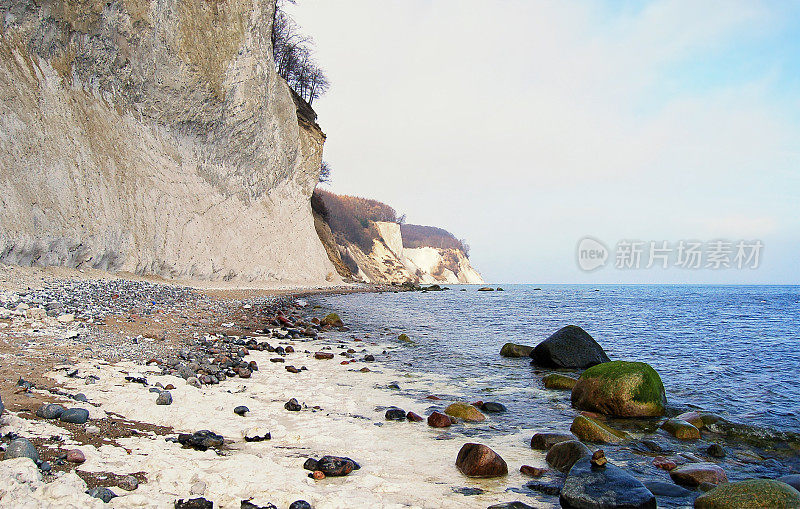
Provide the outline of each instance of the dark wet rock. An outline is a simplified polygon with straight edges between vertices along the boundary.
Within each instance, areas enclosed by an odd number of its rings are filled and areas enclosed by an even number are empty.
[[[277,509],[276,505],[270,504],[265,505],[267,506],[262,506],[255,504],[248,500],[242,500],[240,504],[240,509]]]
[[[45,473],[51,472],[52,468],[51,464],[47,461],[42,461],[39,466],[40,470]]]
[[[446,415],[439,412],[433,412],[427,419],[428,425],[435,428],[443,428],[448,427],[452,425],[452,421],[449,416]]]
[[[658,481],[644,482],[646,488],[657,497],[674,498],[693,498],[697,496],[697,493],[672,483]]]
[[[86,395],[82,393],[79,393],[72,396],[72,399],[79,402],[88,402],[88,399]]]
[[[477,290],[477,291],[482,292],[490,292],[494,291],[494,288],[488,287],[482,287]]]
[[[411,422],[420,422],[424,420],[425,419],[421,416],[413,412],[408,412],[406,415],[407,420]]]
[[[591,450],[578,440],[570,440],[554,444],[549,450],[546,456],[547,463],[557,470],[563,473],[567,473],[577,461],[583,458],[591,456]]]
[[[675,437],[681,440],[695,440],[700,438],[700,433],[698,429],[687,421],[675,418],[671,418],[664,422],[660,427]]]
[[[63,411],[60,417],[60,421],[76,424],[83,424],[87,422],[89,418],[89,414],[88,410],[80,408],[71,408]]]
[[[371,362],[375,361],[375,359],[374,355],[368,354],[362,359],[366,362]]]
[[[37,463],[39,462],[39,455],[34,445],[28,440],[24,438],[17,438],[12,440],[6,449],[4,459],[8,459],[24,457],[30,458],[32,460]]]
[[[317,461],[317,470],[323,472],[326,476],[333,477],[343,476],[347,475],[353,471],[359,469],[360,467],[356,462],[349,458],[333,456],[324,456]]]
[[[290,399],[286,404],[285,402],[284,408],[289,411],[299,411],[303,408],[295,398]]]
[[[246,379],[251,377],[252,373],[250,369],[246,367],[238,367],[240,368],[236,369],[236,374],[241,378]]]
[[[534,449],[547,451],[555,444],[562,442],[576,439],[575,435],[563,433],[543,432],[541,433],[536,433],[531,440],[531,448]]]
[[[664,388],[658,373],[649,364],[638,362],[614,361],[597,365],[588,369],[581,375],[572,391],[571,399],[572,405],[576,408],[616,417],[658,417],[665,413],[666,398]]]
[[[530,357],[533,347],[529,346],[516,344],[512,343],[507,343],[501,348],[500,355],[504,357],[515,358]]]
[[[777,480],[785,483],[789,485],[798,490],[800,490],[800,474],[792,474],[790,475],[786,475],[779,478]]]
[[[535,509],[534,507],[518,501],[503,503],[493,505],[488,507],[488,509]]]
[[[295,373],[295,374],[300,372],[300,370],[294,366],[290,365],[285,367],[286,371],[290,372],[291,373]]]
[[[318,462],[316,459],[312,458],[308,458],[304,463],[303,468],[310,471],[315,471],[319,470],[317,466]]]
[[[570,325],[559,330],[537,345],[530,354],[534,364],[544,367],[569,368],[587,368],[610,360],[602,348],[588,333],[578,326]]]
[[[462,447],[457,456],[456,461],[457,468],[465,475],[469,477],[490,478],[504,476],[508,474],[508,468],[506,462],[494,451],[485,445],[473,443],[467,443]]]
[[[248,407],[243,405],[242,405],[235,407],[233,411],[236,415],[243,416],[250,411]]]
[[[546,473],[548,469],[539,468],[528,465],[522,465],[520,468],[520,473],[526,476],[536,478],[540,477]]]
[[[714,458],[724,458],[726,455],[725,449],[718,444],[712,444],[706,449],[706,453],[710,456]]]
[[[289,509],[313,509],[310,503],[309,503],[304,500],[298,500],[294,502],[289,506]]]
[[[399,408],[394,407],[388,409],[385,413],[385,419],[388,420],[402,421],[406,420],[406,412]]]
[[[485,493],[485,490],[479,488],[469,487],[454,487],[451,488],[453,492],[467,496],[471,496],[478,495]]]
[[[546,495],[554,496],[559,494],[563,486],[563,482],[558,479],[551,479],[549,480],[542,480],[532,481],[525,484],[525,488]]]
[[[247,442],[259,442],[269,440],[271,440],[271,434],[266,428],[262,427],[255,427],[247,430],[244,434],[244,440]]]
[[[62,406],[58,404],[43,404],[37,409],[36,414],[39,417],[47,419],[58,419],[63,413],[66,409]]]
[[[695,508],[700,509],[757,509],[761,508],[782,509],[796,508],[800,507],[800,492],[787,484],[776,480],[755,479],[719,485],[695,499]]]
[[[476,408],[469,404],[461,402],[451,403],[445,410],[445,414],[449,416],[458,418],[466,422],[482,422],[487,418]]]
[[[96,487],[88,490],[85,493],[92,497],[99,499],[106,503],[110,502],[112,499],[118,497],[115,493],[108,488],[104,487]]]
[[[224,443],[224,437],[209,430],[201,430],[191,434],[185,433],[179,434],[177,440],[181,445],[199,450],[204,451],[210,448],[216,448],[221,447]]]
[[[156,400],[156,404],[159,405],[171,405],[172,403],[172,396],[170,392],[168,391],[164,391],[160,393],[159,394]]]
[[[613,444],[622,442],[628,438],[624,432],[615,429],[599,421],[583,415],[576,416],[570,429],[579,439],[586,441],[597,443],[604,443]]]
[[[651,508],[656,509],[656,500],[654,496],[640,481],[624,470],[610,463],[602,467],[593,467],[588,458],[584,458],[575,463],[569,472],[560,495],[560,503],[563,508],[573,509]]]
[[[718,484],[727,482],[727,478],[723,469],[714,463],[704,462],[698,463],[691,463],[679,466],[670,470],[670,476],[674,482],[685,486],[696,487],[705,482],[713,484]]]
[[[502,404],[498,402],[483,402],[480,406],[481,410],[487,413],[503,413],[507,411],[507,408]]]
[[[176,509],[213,509],[214,505],[213,502],[206,499],[202,497],[190,499],[185,500],[180,499],[175,502],[174,507]]]

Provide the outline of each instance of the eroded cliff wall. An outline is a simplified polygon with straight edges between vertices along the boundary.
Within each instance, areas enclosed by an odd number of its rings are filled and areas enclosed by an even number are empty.
[[[0,4],[3,23],[0,50],[0,261],[19,264],[82,266],[192,278],[320,282],[337,276],[315,231],[309,200],[318,176],[324,135],[319,130],[299,125],[296,108],[286,84],[274,71],[270,38],[274,0],[74,0],[70,1],[12,0]]]

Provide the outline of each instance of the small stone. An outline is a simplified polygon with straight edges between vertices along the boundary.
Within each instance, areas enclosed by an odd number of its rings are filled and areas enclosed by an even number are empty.
[[[180,499],[175,502],[174,507],[176,509],[213,509],[214,505],[213,502],[201,497],[186,500]]]
[[[88,410],[80,408],[71,408],[66,410],[61,414],[60,419],[63,422],[71,423],[76,424],[83,424],[87,422],[89,417],[89,413]]]
[[[248,368],[241,367],[236,370],[237,375],[241,378],[245,379],[250,378],[252,373],[251,372],[249,368]]]
[[[320,360],[329,360],[334,358],[334,354],[327,352],[317,352],[314,354],[314,358]]]
[[[604,454],[604,450],[598,450],[593,453],[590,462],[593,467],[601,468],[606,466],[607,460]]]
[[[284,408],[289,411],[299,411],[303,408],[302,407],[295,398],[291,398],[288,402],[285,403]]]
[[[662,470],[669,471],[677,467],[677,463],[674,461],[669,459],[662,456],[656,456],[652,461],[653,466]]]
[[[36,412],[36,416],[46,419],[56,419],[60,417],[63,413],[65,409],[64,407],[58,404],[42,404]]]
[[[489,478],[505,476],[508,472],[508,468],[506,462],[494,451],[485,445],[473,443],[467,443],[461,449],[458,454],[456,461],[457,468],[465,475],[469,477]]]
[[[448,427],[452,425],[452,421],[450,417],[446,415],[439,412],[433,412],[427,419],[428,425],[435,428],[443,428]]]
[[[571,434],[545,432],[543,433],[536,433],[531,440],[531,448],[534,449],[547,451],[554,445],[558,443],[571,440],[576,440],[575,436]]]
[[[39,463],[39,456],[35,447],[28,439],[22,438],[17,438],[10,442],[5,452],[4,459],[9,459],[23,457],[29,458],[35,462]]]
[[[101,500],[105,503],[111,502],[110,501],[118,496],[115,493],[109,489],[105,487],[96,487],[86,491],[86,494],[94,498],[97,498]]]
[[[317,461],[317,469],[322,472],[327,476],[343,476],[347,475],[354,470],[360,469],[360,467],[356,462],[349,458],[334,456],[325,456]]]
[[[254,427],[246,430],[244,434],[244,438],[246,442],[257,442],[269,440],[271,439],[271,434],[266,428],[262,427]]]
[[[717,444],[711,444],[706,450],[707,454],[712,457],[717,458],[724,458],[726,455],[724,448]]]
[[[176,387],[172,384],[168,384],[163,388],[166,390],[174,390]]]
[[[445,413],[449,416],[458,418],[468,422],[483,422],[486,418],[478,409],[473,406],[466,403],[457,402],[451,404],[445,409]]]
[[[520,472],[524,475],[535,478],[539,478],[547,472],[547,469],[539,468],[527,465],[520,466]]]
[[[421,416],[413,412],[408,412],[406,415],[407,420],[411,422],[420,422],[424,420]]]
[[[625,433],[614,429],[607,425],[584,415],[576,416],[570,429],[578,438],[591,442],[614,444],[624,441],[627,437]]]
[[[507,408],[502,404],[498,402],[484,402],[478,407],[485,412],[490,413],[503,413],[507,411]]]
[[[78,449],[73,449],[66,452],[66,461],[79,464],[84,463],[86,460],[84,453]]]
[[[172,399],[171,393],[168,391],[162,391],[158,396],[156,400],[156,404],[159,405],[171,405],[173,400]]]
[[[138,488],[139,482],[135,476],[131,475],[126,475],[119,478],[117,484],[118,487],[126,491],[132,491]]]
[[[321,471],[318,471],[318,470],[309,475],[316,480],[321,480],[325,479],[326,475]]]
[[[671,418],[664,422],[661,426],[661,428],[680,440],[694,440],[700,438],[700,430],[686,421],[675,418]]]
[[[51,464],[47,461],[42,461],[39,467],[42,472],[46,473],[51,472],[52,468]]]
[[[100,434],[101,431],[99,427],[94,425],[89,425],[85,427],[85,432],[88,434],[92,435],[96,435]]]
[[[391,420],[402,421],[406,420],[406,412],[399,408],[389,408],[385,414],[385,420]]]
[[[72,396],[72,399],[79,402],[88,402],[88,399],[86,395],[82,393],[79,393]]]
[[[291,373],[298,373],[301,371],[294,366],[287,366],[285,367],[286,371],[287,371]]]
[[[243,405],[242,405],[235,407],[233,411],[236,415],[243,416],[250,411],[248,407]]]
[[[289,506],[289,509],[313,509],[311,505],[307,502],[304,500],[298,500],[294,502]]]
[[[557,470],[566,474],[577,461],[592,454],[590,450],[582,442],[575,440],[570,440],[555,444],[550,448],[546,456],[547,463]]]
[[[190,494],[193,495],[202,495],[205,493],[206,487],[206,483],[202,481],[198,481],[191,486],[190,490]]]
[[[670,476],[674,482],[685,486],[696,487],[705,482],[713,484],[718,484],[727,482],[727,478],[723,469],[713,463],[702,462],[700,463],[692,463],[676,467],[670,471]]]
[[[194,376],[187,378],[187,384],[194,387],[199,388],[201,387],[201,384],[198,378]]]

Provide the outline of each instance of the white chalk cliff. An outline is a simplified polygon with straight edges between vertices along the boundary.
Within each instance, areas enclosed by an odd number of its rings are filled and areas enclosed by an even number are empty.
[[[19,264],[101,268],[188,278],[312,282],[339,279],[314,229],[309,199],[318,178],[324,135],[313,122],[299,122],[287,84],[274,71],[270,35],[275,0],[90,0],[42,2],[34,0],[10,0],[1,4],[2,28],[0,43],[0,261]]]

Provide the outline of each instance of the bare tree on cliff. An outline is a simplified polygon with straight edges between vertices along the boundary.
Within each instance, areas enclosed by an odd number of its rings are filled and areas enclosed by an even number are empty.
[[[331,175],[332,167],[327,161],[322,161],[320,169],[319,180],[318,178],[319,183],[330,183],[331,179]]]
[[[278,0],[273,20],[272,40],[276,72],[283,77],[296,93],[310,104],[329,89],[330,84],[324,72],[315,61],[313,57],[313,40],[308,36],[302,34],[295,22],[282,8],[284,2],[295,4],[297,0]]]

